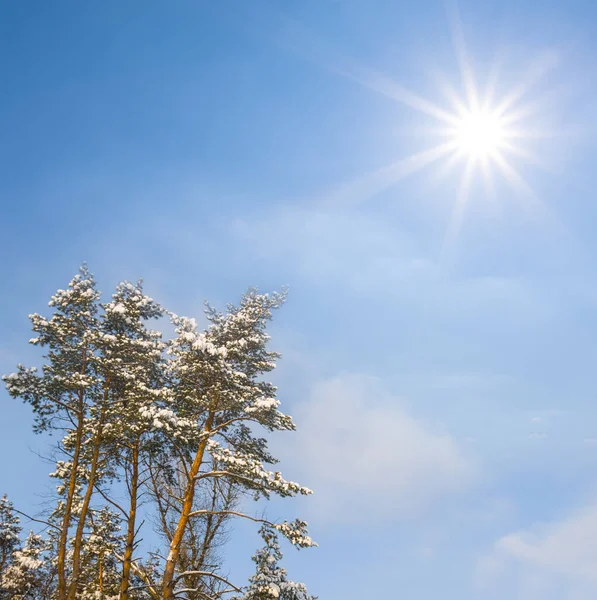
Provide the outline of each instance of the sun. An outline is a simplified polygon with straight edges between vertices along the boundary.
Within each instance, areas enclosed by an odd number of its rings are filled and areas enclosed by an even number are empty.
[[[507,140],[509,132],[503,120],[492,112],[480,110],[469,110],[459,118],[451,133],[454,145],[456,151],[473,160],[483,160],[494,157],[507,148]]]
[[[457,70],[448,78],[433,67],[425,73],[434,81],[435,92],[433,97],[420,95],[386,74],[348,60],[337,62],[330,58],[328,69],[424,116],[412,130],[418,150],[342,184],[327,200],[331,204],[360,202],[392,187],[401,180],[424,170],[430,173],[424,184],[430,189],[449,181],[451,188],[442,185],[442,193],[453,206],[447,228],[443,248],[454,246],[470,202],[486,203],[491,211],[498,203],[511,198],[534,218],[547,216],[548,211],[525,178],[524,171],[530,168],[546,166],[540,155],[544,150],[543,143],[560,134],[556,130],[544,128],[544,107],[553,110],[551,91],[546,88],[545,76],[559,65],[559,54],[550,50],[534,56],[519,57],[511,73],[504,56],[496,55],[495,60],[480,71],[475,69],[466,47],[459,17],[455,12],[452,23],[452,34]],[[422,138],[428,142],[419,147]]]
[[[458,211],[462,212],[474,187],[476,199],[482,200],[484,195],[494,196],[496,182],[501,178],[522,201],[528,200],[536,203],[531,189],[519,170],[524,164],[537,165],[541,162],[535,151],[537,140],[555,136],[552,130],[544,131],[540,125],[541,98],[532,93],[534,87],[557,63],[550,55],[532,58],[520,74],[520,83],[504,88],[500,84],[497,67],[489,67],[486,73],[475,73],[463,48],[457,52],[460,77],[448,79],[436,72],[432,72],[437,83],[438,99],[423,97],[382,73],[364,69],[338,69],[343,75],[376,92],[423,115],[428,120],[412,133],[421,140],[421,134],[430,141],[427,147],[367,174],[350,184],[343,185],[338,198],[344,194],[365,196],[387,188],[404,178],[435,164],[436,169],[431,182],[444,178],[451,171],[461,172],[457,203]],[[476,179],[481,179],[486,195],[479,186],[473,185]],[[485,81],[480,85],[478,75]]]

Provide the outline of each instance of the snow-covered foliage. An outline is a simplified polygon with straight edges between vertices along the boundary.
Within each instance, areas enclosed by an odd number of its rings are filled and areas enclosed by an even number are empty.
[[[84,537],[81,552],[81,563],[80,584],[77,590],[76,600],[97,600],[99,595],[102,600],[117,599],[119,595],[121,572],[121,565],[118,556],[122,556],[124,541],[121,533],[120,520],[117,514],[107,506],[93,512],[89,528],[89,533]]]
[[[0,599],[4,600],[9,597],[3,583],[6,571],[13,562],[15,553],[20,548],[20,536],[21,530],[19,517],[15,514],[13,504],[8,499],[6,495],[0,497]]]
[[[252,557],[256,567],[256,573],[249,579],[249,584],[242,597],[238,597],[234,600],[316,600],[316,597],[310,596],[304,583],[297,583],[288,580],[286,570],[277,564],[283,558],[275,531],[270,526],[261,526],[260,533],[266,545]]]
[[[60,427],[64,419],[78,412],[97,399],[98,385],[93,344],[98,327],[99,294],[95,288],[95,280],[84,265],[65,290],[60,290],[51,298],[49,305],[55,309],[53,315],[48,319],[38,314],[29,315],[36,336],[29,342],[47,349],[46,361],[40,374],[36,368],[29,368],[19,365],[17,372],[3,377],[8,391],[14,397],[18,397],[32,406],[35,418],[35,429],[39,431],[54,427]]]
[[[46,555],[49,548],[47,542],[39,535],[30,532],[21,549],[15,551],[11,563],[7,568],[3,578],[2,587],[10,600],[41,600],[51,598],[52,581],[51,562]]]
[[[108,302],[103,303],[91,273],[84,264],[65,290],[60,290],[50,299],[51,316],[29,315],[36,335],[29,342],[46,350],[41,370],[19,365],[15,373],[2,377],[10,395],[32,405],[35,431],[59,431],[58,458],[52,477],[56,480],[56,503],[48,515],[47,539],[30,538],[20,549],[17,524],[7,500],[0,501],[0,570],[27,595],[25,582],[38,581],[42,570],[53,600],[126,600],[221,597],[236,587],[223,584],[222,555],[214,552],[231,517],[250,517],[236,510],[238,496],[247,493],[256,499],[308,495],[311,491],[269,467],[278,461],[268,451],[266,438],[256,436],[256,431],[294,430],[292,418],[281,411],[276,387],[264,377],[275,368],[279,355],[268,349],[267,323],[285,300],[285,294],[262,294],[250,289],[238,304],[221,313],[207,304],[207,328],[200,331],[194,319],[170,314],[144,293],[142,283],[121,282]],[[143,558],[136,556],[140,531],[139,506],[149,497],[167,548]],[[299,548],[312,546],[304,520],[276,523],[265,522],[264,538],[273,542],[269,553],[276,557],[275,531]],[[169,314],[176,330],[172,339],[164,342],[161,332],[148,327],[148,321],[161,319]],[[126,492],[124,501],[114,495],[117,488]],[[309,596],[291,596],[289,590],[284,598],[306,600]]]

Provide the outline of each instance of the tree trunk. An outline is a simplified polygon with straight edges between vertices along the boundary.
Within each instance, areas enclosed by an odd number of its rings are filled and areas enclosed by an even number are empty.
[[[66,565],[66,559],[68,536],[71,523],[73,502],[76,489],[77,477],[83,436],[84,414],[84,392],[81,390],[78,397],[78,405],[77,424],[75,444],[66,500],[58,544],[57,555],[57,576],[58,580],[57,595],[57,600],[65,600],[67,596]],[[84,374],[86,369],[87,349],[83,350],[81,373]]]
[[[99,419],[98,427],[94,436],[89,478],[86,492],[82,504],[74,540],[73,551],[71,581],[68,589],[67,600],[75,600],[77,592],[79,575],[80,575],[80,557],[86,518],[96,482],[100,451],[102,440],[103,427],[108,397],[109,381],[108,379],[104,393],[104,400]]]
[[[129,591],[132,559],[134,548],[136,519],[138,495],[139,479],[139,450],[140,440],[137,438],[133,447],[132,456],[132,471],[130,487],[130,502],[129,513],[127,521],[127,526],[126,543],[123,561],[123,567],[119,600],[129,600]]]
[[[187,485],[185,492],[183,505],[177,526],[171,542],[168,556],[164,570],[162,582],[162,595],[164,600],[172,600],[174,597],[174,576],[176,564],[180,553],[180,546],[192,511],[195,492],[196,479],[203,461],[205,451],[214,419],[214,412],[210,412],[204,430],[204,438],[200,443],[193,463],[189,473]]]

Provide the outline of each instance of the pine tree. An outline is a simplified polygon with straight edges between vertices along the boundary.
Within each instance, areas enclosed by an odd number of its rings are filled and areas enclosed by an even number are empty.
[[[0,600],[8,600],[9,596],[3,585],[4,575],[6,571],[13,561],[14,553],[20,548],[20,534],[21,530],[19,517],[15,514],[13,504],[8,499],[4,494],[0,499]]]
[[[125,541],[121,532],[119,516],[107,506],[92,512],[90,520],[90,533],[85,536],[81,552],[81,568],[77,596],[77,600],[105,600],[118,598],[121,581],[121,559],[123,553]]]
[[[265,543],[265,547],[257,551],[253,558],[256,568],[256,572],[249,580],[250,584],[245,591],[244,595],[236,600],[318,600],[309,594],[304,584],[288,581],[285,569],[278,566],[278,562],[283,558],[275,531],[270,527],[265,525],[260,528],[260,533]]]
[[[46,555],[48,548],[46,541],[39,535],[30,532],[22,548],[14,552],[12,563],[6,569],[3,586],[11,600],[50,600],[53,595],[53,574],[51,570],[51,562]]]
[[[138,471],[144,433],[151,429],[155,420],[151,407],[154,399],[163,349],[159,332],[146,331],[143,321],[161,316],[163,309],[149,298],[143,295],[140,282],[135,286],[125,282],[119,285],[110,303],[101,306],[93,277],[84,265],[65,291],[60,289],[49,303],[56,310],[50,319],[31,314],[34,329],[39,335],[30,342],[50,348],[40,377],[35,370],[19,366],[18,372],[4,378],[10,394],[31,403],[36,417],[35,430],[64,429],[60,449],[67,460],[59,460],[52,476],[61,482],[57,487],[59,499],[52,516],[53,522],[59,522],[60,534],[57,544],[58,600],[73,600],[82,593],[83,548],[86,535],[91,534],[90,525],[94,510],[92,501],[96,493],[101,493],[101,484],[122,474],[129,479],[130,501],[125,515],[127,522],[127,539],[123,550],[122,599],[127,600],[135,532],[136,514],[140,483]]]
[[[255,437],[248,423],[254,423],[270,431],[295,429],[291,418],[279,411],[275,385],[262,379],[262,375],[274,369],[278,354],[267,349],[266,324],[285,298],[284,294],[262,295],[250,290],[242,299],[239,307],[229,306],[225,315],[207,306],[209,326],[205,332],[199,332],[193,319],[175,317],[176,336],[169,347],[170,358],[168,368],[172,393],[172,407],[181,418],[178,451],[185,459],[186,483],[179,509],[179,517],[171,540],[162,580],[162,597],[166,600],[174,599],[177,582],[185,576],[179,564],[183,540],[191,519],[208,513],[217,514],[223,511],[194,510],[194,499],[198,483],[210,479],[223,479],[251,492],[255,498],[268,497],[273,493],[283,497],[312,493],[308,489],[284,479],[280,473],[269,471],[265,465],[275,463],[276,459],[268,452],[266,439]],[[297,547],[313,545],[301,520],[290,523],[272,524]],[[250,518],[243,513],[230,512],[236,516]]]
[[[70,458],[61,464],[61,470],[65,477],[63,494],[64,500],[60,508],[60,533],[57,550],[58,600],[65,600],[67,592],[67,548],[69,533],[75,514],[75,501],[84,465],[84,454],[86,447],[86,425],[90,410],[101,397],[102,391],[94,372],[94,338],[98,323],[97,318],[99,295],[95,288],[95,281],[84,264],[65,290],[58,290],[49,303],[55,310],[51,318],[47,319],[38,314],[30,315],[33,329],[38,335],[29,342],[47,348],[46,362],[40,375],[35,368],[26,368],[19,364],[17,373],[3,377],[10,395],[21,398],[32,406],[35,417],[35,431],[40,432],[49,429],[62,429],[66,431],[63,451]],[[79,505],[79,521],[85,518]]]
[[[273,522],[239,511],[238,500],[244,494],[257,499],[311,494],[310,490],[286,479],[269,467],[278,461],[269,453],[266,440],[255,433],[258,428],[270,431],[295,429],[291,418],[278,410],[275,386],[263,377],[274,368],[278,354],[268,350],[267,323],[285,298],[284,294],[266,295],[249,290],[237,307],[230,305],[224,314],[207,306],[208,329],[199,331],[193,319],[171,315],[176,328],[174,338],[165,344],[159,331],[149,330],[147,323],[166,314],[162,307],[143,293],[142,284],[120,283],[109,302],[102,304],[93,277],[84,265],[65,290],[59,290],[49,301],[54,313],[48,318],[35,314],[30,316],[36,336],[30,342],[46,349],[45,362],[40,372],[19,365],[17,372],[3,378],[10,394],[30,404],[35,418],[34,431],[61,431],[56,468],[56,504],[48,516],[46,537],[30,536],[22,548],[0,529],[0,558],[13,598],[49,600],[156,600],[221,598],[237,588],[223,575],[220,549],[227,539],[227,523],[236,516],[263,524],[273,540],[277,531],[298,548],[312,546],[304,521]],[[137,557],[140,540],[139,510],[143,500],[152,502],[167,548]],[[313,600],[289,583],[286,587],[289,600]],[[12,511],[7,501],[0,505],[0,517]],[[276,576],[286,585],[285,572],[278,570]]]
[[[164,426],[160,420],[163,414],[156,404],[164,397],[163,380],[163,353],[165,346],[161,339],[161,332],[147,329],[145,321],[162,317],[164,309],[152,299],[143,294],[142,284],[140,280],[136,285],[125,282],[119,283],[110,303],[105,304],[100,333],[100,367],[109,381],[113,396],[110,414],[103,432],[103,443],[111,458],[111,464],[124,477],[128,494],[128,505],[123,516],[126,522],[126,534],[122,557],[122,575],[119,593],[120,600],[128,600],[132,573],[132,562],[136,539],[137,516],[141,491],[146,482],[148,473],[144,466],[146,458],[161,450],[161,440],[154,434]]]

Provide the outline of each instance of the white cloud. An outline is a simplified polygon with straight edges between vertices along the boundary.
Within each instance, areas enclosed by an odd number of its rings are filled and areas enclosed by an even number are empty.
[[[497,541],[490,555],[484,558],[481,563],[483,581],[493,587],[497,580],[504,586],[508,581],[512,588],[510,592],[522,598],[576,598],[583,600],[596,597],[597,591],[597,501],[568,517],[561,520],[532,527],[528,529],[508,534]]]
[[[392,517],[402,518],[446,495],[462,491],[471,483],[476,471],[454,439],[448,434],[436,432],[403,411],[399,400],[386,393],[376,379],[359,376],[344,376],[316,384],[309,400],[298,407],[295,416],[299,427],[291,450],[282,451],[286,460],[301,472],[306,484],[315,489],[316,495],[308,502],[329,519],[353,519],[360,516],[365,519]]]
[[[597,582],[597,512],[597,503],[576,515],[562,521],[543,526],[535,531],[524,531],[508,535],[499,540],[497,546],[500,551],[520,561],[566,575],[585,578]]]

